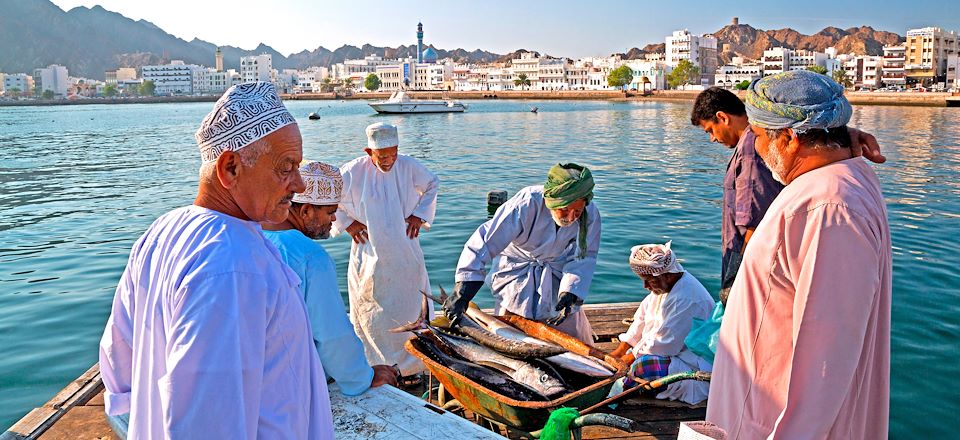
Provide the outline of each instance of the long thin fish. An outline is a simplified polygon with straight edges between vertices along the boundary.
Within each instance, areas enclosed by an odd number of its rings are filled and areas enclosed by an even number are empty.
[[[462,357],[470,361],[502,372],[521,384],[531,387],[548,398],[567,392],[567,388],[559,377],[552,376],[545,371],[526,362],[505,356],[468,339],[454,336],[435,329],[430,329],[442,340]]]
[[[569,352],[544,358],[548,361],[560,367],[593,377],[611,377],[616,369],[608,366],[604,363],[596,359]],[[554,344],[532,337],[513,327],[482,311],[475,304],[471,304],[465,314],[492,333],[505,338],[521,341],[531,344],[552,345]],[[447,294],[441,286],[441,302]]]

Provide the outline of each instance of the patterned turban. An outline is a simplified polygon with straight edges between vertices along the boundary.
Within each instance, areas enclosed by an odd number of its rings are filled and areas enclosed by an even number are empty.
[[[553,165],[549,170],[543,192],[547,207],[551,209],[563,208],[580,199],[586,199],[588,203],[592,200],[594,185],[592,175],[589,169],[574,163]]]
[[[314,161],[303,161],[299,169],[306,187],[305,192],[295,194],[292,200],[295,202],[316,205],[334,205],[340,202],[343,190],[343,180],[339,169],[326,163]]]
[[[381,122],[369,125],[366,129],[366,134],[368,138],[367,148],[374,150],[389,148],[399,146],[399,141],[397,127],[390,124]]]
[[[749,87],[744,100],[749,121],[754,126],[766,129],[777,129],[790,128],[799,133],[812,129],[829,129],[847,125],[852,115],[852,107],[844,95],[844,88],[825,75],[805,70],[783,72],[756,80]]]
[[[216,102],[213,109],[203,120],[195,135],[203,162],[215,161],[225,151],[237,151],[285,126],[296,122],[294,118],[286,109],[272,84],[265,82],[253,82],[232,86]]]
[[[632,247],[629,259],[629,263],[631,268],[638,276],[645,275],[659,276],[665,273],[681,273],[685,270],[679,263],[671,248],[672,241],[668,241],[665,245],[655,244],[640,245]]]

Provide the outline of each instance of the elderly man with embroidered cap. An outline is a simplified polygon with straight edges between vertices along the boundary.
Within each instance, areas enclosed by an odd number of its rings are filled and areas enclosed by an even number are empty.
[[[770,207],[747,246],[739,274],[734,282],[720,332],[706,419],[724,428],[731,438],[842,438],[883,439],[888,435],[891,274],[891,243],[885,204],[877,176],[870,165],[852,155],[846,126],[853,111],[840,86],[825,76],[807,71],[792,71],[763,78],[751,84],[745,100],[758,151],[776,178],[786,185]]]
[[[284,260],[301,279],[300,290],[304,298],[311,324],[313,338],[327,377],[335,379],[344,395],[352,396],[361,394],[368,389],[386,384],[397,386],[397,372],[393,367],[385,365],[370,366],[365,357],[363,346],[350,323],[337,283],[336,268],[332,259],[323,247],[312,240],[329,238],[332,224],[342,195],[343,183],[339,169],[328,164],[311,161],[301,165],[300,172],[306,185],[306,191],[295,194],[288,219],[280,224],[263,224],[265,237],[276,246]]]
[[[457,321],[483,284],[487,273],[487,267],[497,255],[501,257],[494,271],[490,288],[497,301],[494,311],[498,316],[508,312],[546,323],[589,344],[593,343],[593,332],[585,313],[579,308],[589,293],[600,243],[601,223],[598,207],[592,202],[594,186],[592,174],[588,168],[572,163],[555,165],[549,170],[545,185],[531,186],[521,190],[497,210],[492,219],[482,224],[467,241],[461,254],[455,276],[455,289],[444,305],[447,316]]]
[[[247,439],[264,438],[333,438],[331,410],[323,370],[312,343],[306,309],[298,288],[300,280],[282,260],[277,250],[262,234],[260,223],[278,223],[286,220],[294,193],[305,191],[298,169],[302,151],[300,131],[271,84],[259,82],[232,86],[216,103],[196,133],[202,160],[198,193],[193,205],[175,209],[156,220],[133,247],[117,290],[100,346],[100,368],[105,387],[105,409],[111,416],[129,412],[128,439],[199,438]]]
[[[376,123],[366,127],[368,141],[365,155],[342,166],[344,192],[334,224],[334,232],[347,232],[353,239],[348,268],[348,285],[350,304],[350,316],[357,334],[364,345],[367,359],[370,364],[398,365],[404,375],[411,376],[424,370],[423,364],[404,350],[403,345],[409,335],[392,333],[389,329],[416,320],[420,311],[421,291],[430,292],[430,284],[418,238],[421,228],[428,228],[434,219],[440,180],[416,159],[398,152],[399,139],[397,128],[389,124]]]
[[[665,245],[653,244],[634,246],[631,250],[629,258],[630,267],[643,281],[645,288],[651,292],[643,300],[635,313],[633,322],[626,332],[619,335],[620,345],[612,354],[631,366],[631,377],[652,380],[671,374],[689,371],[711,371],[711,362],[698,356],[685,347],[684,341],[690,331],[695,319],[706,320],[714,307],[714,301],[701,283],[681,266],[669,242]],[[682,381],[671,384],[658,398],[684,401],[691,404],[699,403],[707,398],[709,387],[708,383],[696,381]]]

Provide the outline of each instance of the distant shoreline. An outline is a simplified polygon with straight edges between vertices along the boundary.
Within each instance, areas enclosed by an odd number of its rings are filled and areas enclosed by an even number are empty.
[[[677,90],[659,91],[646,95],[642,95],[635,92],[607,91],[566,91],[412,91],[407,93],[409,97],[419,99],[440,99],[444,98],[466,100],[517,99],[526,100],[604,100],[629,102],[638,101],[693,101],[700,91],[681,91]],[[960,95],[948,93],[870,92],[849,92],[845,94],[853,105],[919,106],[934,107],[960,107]],[[0,101],[0,107],[75,105],[177,103],[190,102],[215,102],[220,96],[170,96],[165,97],[115,98],[102,99],[50,100]],[[282,95],[284,100],[298,101],[305,100],[358,100],[385,99],[390,96],[390,92],[368,92],[354,94],[347,96],[331,93]],[[744,92],[737,92],[742,96]]]

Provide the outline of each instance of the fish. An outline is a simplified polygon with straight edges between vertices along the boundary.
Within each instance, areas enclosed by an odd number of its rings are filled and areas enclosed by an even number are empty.
[[[490,332],[498,336],[531,344],[552,345],[552,343],[535,338],[484,312],[472,302],[464,314]],[[566,352],[556,355],[547,357],[543,359],[562,368],[593,377],[611,377],[617,369],[609,366],[600,360],[570,352]],[[446,296],[446,291],[440,286],[441,294],[440,299],[432,298],[436,301],[442,302]]]
[[[542,342],[536,343],[514,339],[505,338],[490,332],[470,318],[465,316],[458,324],[458,330],[482,345],[517,359],[530,359],[550,357],[567,352],[567,349],[554,344],[550,344]],[[405,332],[420,328],[426,322],[429,311],[429,305],[428,298],[436,300],[431,295],[421,291],[424,296],[420,314],[417,320],[407,325],[392,329],[393,332]],[[443,317],[439,317],[430,324],[437,327],[449,328],[451,323]]]
[[[435,361],[455,372],[476,382],[485,388],[512,399],[520,401],[545,401],[546,397],[529,387],[516,382],[500,372],[493,369],[461,360],[446,353],[438,346],[440,342],[434,334],[423,331],[413,333],[417,336],[414,343],[420,351]]]
[[[528,386],[548,398],[567,393],[569,389],[559,376],[551,375],[546,371],[527,362],[511,358],[506,356],[466,338],[460,337],[436,328],[431,328],[434,334],[460,356],[469,361],[502,372],[518,383]]]

